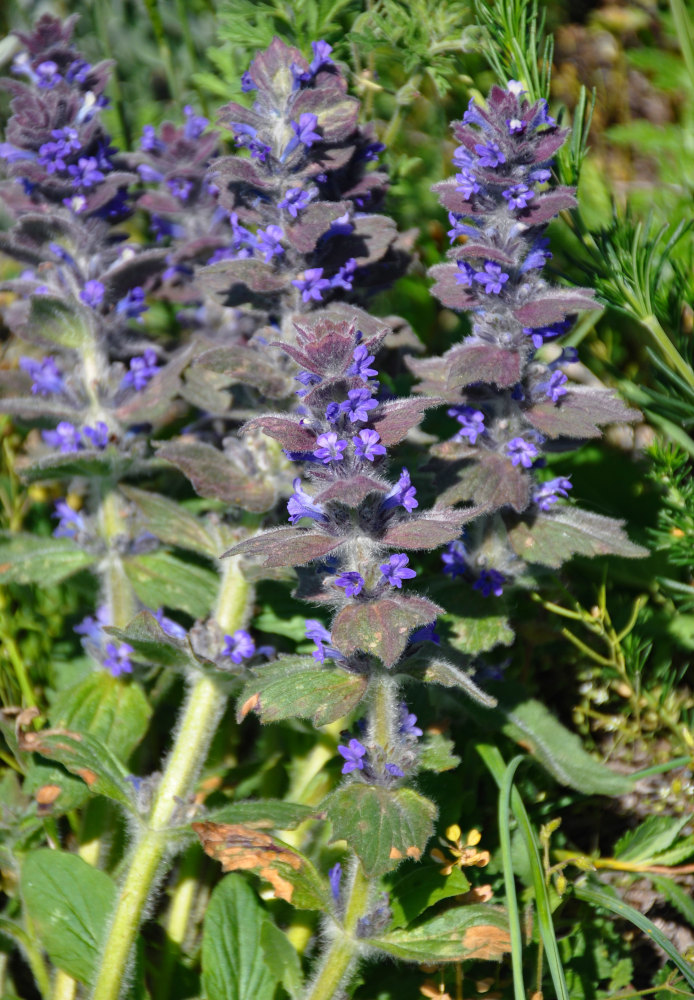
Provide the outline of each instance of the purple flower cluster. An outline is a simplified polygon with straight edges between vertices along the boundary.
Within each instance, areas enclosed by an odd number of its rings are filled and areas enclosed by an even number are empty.
[[[45,443],[52,447],[57,449],[63,454],[78,452],[86,448],[102,450],[108,446],[110,433],[108,426],[104,421],[98,421],[92,426],[83,426],[81,430],[77,429],[73,424],[67,421],[60,421],[55,430],[42,431],[42,437]]]

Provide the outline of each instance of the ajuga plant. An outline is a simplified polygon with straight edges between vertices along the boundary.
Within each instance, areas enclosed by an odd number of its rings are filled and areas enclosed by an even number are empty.
[[[258,404],[253,390],[295,406],[297,385],[283,355],[268,351],[268,343],[293,336],[292,317],[329,306],[336,315],[355,315],[354,305],[344,314],[344,301],[359,302],[389,284],[405,269],[410,238],[399,235],[392,219],[379,214],[388,180],[376,162],[384,147],[375,140],[372,130],[358,124],[359,102],[346,94],[346,82],[324,41],[314,42],[312,61],[276,38],[264,52],[258,54],[242,77],[242,89],[254,101],[251,108],[234,103],[222,108],[220,119],[238,150],[234,155],[220,156],[220,136],[199,133],[206,123],[186,107],[187,122],[182,129],[166,123],[159,133],[145,125],[139,151],[130,161],[149,188],[137,202],[148,214],[155,239],[167,248],[166,265],[155,295],[184,305],[179,314],[182,325],[194,331],[196,362],[187,372],[182,393],[203,411],[197,442],[177,442],[161,453],[183,470],[201,493],[235,501],[232,485],[239,444],[228,436],[228,423],[223,419]],[[210,449],[223,443],[224,456]],[[225,391],[230,382],[238,387],[231,395]]]
[[[270,885],[275,901],[322,914],[322,951],[314,958],[306,987],[294,945],[271,918],[289,911],[264,909],[238,876],[222,879],[212,894],[203,930],[201,991],[210,1000],[239,996],[271,999],[279,987],[318,1000],[341,996],[364,959],[387,955],[418,963],[500,958],[509,948],[506,912],[482,889],[430,916],[428,888],[392,927],[391,873],[403,862],[419,860],[433,832],[438,806],[419,790],[420,771],[447,771],[458,761],[443,734],[424,736],[402,690],[405,683],[439,684],[472,698],[481,720],[498,725],[496,701],[472,680],[474,666],[432,629],[441,610],[412,583],[435,548],[452,544],[447,563],[493,593],[524,557],[552,566],[571,551],[639,553],[610,522],[561,504],[568,482],[534,480],[541,449],[594,433],[593,424],[630,416],[609,394],[569,386],[565,374],[534,359],[533,352],[573,310],[593,305],[590,295],[550,288],[540,277],[542,225],[573,198],[569,191],[540,191],[562,138],[541,104],[530,108],[517,86],[493,90],[488,110],[472,107],[460,129],[460,179],[443,187],[455,233],[470,237],[436,276],[446,304],[476,311],[473,337],[444,357],[414,366],[436,393],[396,400],[379,384],[376,354],[387,345],[388,326],[354,304],[388,283],[404,265],[403,242],[387,217],[376,214],[387,179],[369,166],[379,151],[324,43],[314,43],[312,61],[277,40],[254,60],[242,83],[254,107],[229,106],[222,114],[241,153],[216,156],[222,142],[190,108],[181,127],[145,128],[139,152],[115,151],[98,119],[108,67],[87,65],[70,43],[72,25],[45,16],[23,41],[3,155],[9,179],[1,190],[9,218],[0,248],[23,272],[5,283],[7,325],[22,346],[17,368],[3,372],[1,408],[31,424],[22,474],[27,480],[65,483],[52,539],[24,534],[1,540],[0,574],[4,580],[47,585],[81,570],[91,570],[96,598],[79,630],[90,658],[73,684],[58,684],[42,718],[18,708],[4,711],[1,728],[18,777],[8,794],[14,826],[2,856],[12,900],[2,933],[16,937],[44,997],[75,998],[83,983],[95,1000],[143,995],[140,924],[177,852],[197,837],[225,870],[251,872]],[[207,810],[196,784],[231,693],[252,742],[253,721],[347,726],[335,749],[344,779],[319,803],[258,799],[232,802],[229,788]],[[255,580],[287,574],[293,566],[299,581],[295,595],[318,609],[305,625],[313,651],[279,656],[252,637]],[[459,439],[436,450],[452,480],[431,509],[421,511],[410,472],[387,456],[444,400],[462,428]],[[532,719],[519,708],[507,719],[562,780],[581,753],[558,723],[533,741]],[[183,346],[147,339],[147,307],[156,297],[175,304],[194,334]],[[186,692],[170,752],[145,733],[153,710],[169,729],[176,674],[184,677]],[[192,905],[191,880],[182,876],[169,912],[170,943],[182,946]],[[203,497],[226,501],[199,518],[170,495],[186,489],[177,466]],[[150,217],[153,247],[128,239],[135,200]],[[331,857],[298,829],[307,818],[330,822]],[[437,900],[466,893],[471,883],[450,871],[435,877]],[[594,788],[614,790],[616,778],[583,753]],[[171,962],[149,981],[157,998],[171,996]],[[472,838],[455,857],[485,863]],[[232,745],[239,733],[230,719],[218,742]],[[52,983],[34,933],[58,970]],[[278,526],[273,512],[282,493],[290,495]],[[241,437],[228,444],[229,423],[243,423]],[[261,392],[281,402],[267,414]],[[455,540],[469,523],[466,550]]]
[[[572,487],[569,476],[553,476],[546,469],[548,458],[575,447],[579,440],[600,436],[600,425],[638,419],[639,412],[628,408],[608,389],[578,384],[569,377],[578,355],[574,349],[553,349],[554,359],[548,362],[546,346],[567,332],[576,311],[599,308],[590,289],[552,286],[542,273],[550,254],[544,231],[551,218],[576,204],[573,189],[551,185],[553,157],[568,136],[548,113],[546,101],[528,102],[521,84],[511,80],[507,88],[494,87],[484,107],[471,101],[462,121],[452,126],[458,144],[452,162],[459,173],[435,187],[450,217],[450,262],[433,267],[434,293],[449,308],[471,312],[472,333],[440,358],[410,361],[412,370],[422,379],[416,391],[438,394],[449,403],[448,413],[456,430],[449,440],[432,447],[442,484],[442,502],[474,501],[481,514],[462,539],[452,542],[444,556],[445,572],[464,579],[486,597],[503,593],[504,584],[527,574],[528,564],[556,569],[573,554],[592,555],[612,553],[633,558],[646,553],[627,539],[621,523],[565,502]]]

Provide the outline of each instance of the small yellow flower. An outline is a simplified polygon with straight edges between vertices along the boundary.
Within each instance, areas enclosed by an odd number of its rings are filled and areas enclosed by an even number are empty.
[[[490,862],[490,852],[476,849],[481,840],[481,832],[474,828],[468,833],[464,843],[462,834],[459,825],[455,824],[446,828],[445,835],[446,839],[439,838],[439,842],[453,857],[452,861],[436,847],[430,853],[431,858],[442,866],[442,874],[448,876],[455,867],[474,866],[482,868]]]

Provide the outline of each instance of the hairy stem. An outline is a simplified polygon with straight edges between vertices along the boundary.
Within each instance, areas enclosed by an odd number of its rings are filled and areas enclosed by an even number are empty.
[[[76,980],[58,968],[55,975],[51,1000],[72,1000],[76,997],[77,985]]]
[[[122,560],[114,544],[117,537],[124,533],[119,497],[115,490],[109,490],[102,499],[99,514],[100,529],[108,550],[100,566],[103,582],[105,602],[108,608],[108,623],[119,628],[124,628],[134,616],[136,612],[135,594],[125,572]]]
[[[170,852],[170,837],[168,832],[180,803],[188,798],[192,792],[225,705],[225,696],[216,681],[206,675],[200,675],[192,686],[182,712],[173,748],[167,762],[143,833],[133,849],[109,931],[102,952],[102,961],[92,996],[93,1000],[117,1000],[126,979],[132,950],[146,904],[153,889],[165,855]],[[223,631],[233,631],[243,623],[251,590],[243,576],[237,559],[230,559],[225,564],[215,616]]]
[[[358,943],[355,936],[355,932],[358,920],[368,909],[370,884],[359,863],[355,858],[350,882],[346,890],[345,915],[342,931],[332,942],[322,957],[317,973],[306,995],[305,1000],[333,1000],[338,993],[340,987],[350,973],[358,954]]]

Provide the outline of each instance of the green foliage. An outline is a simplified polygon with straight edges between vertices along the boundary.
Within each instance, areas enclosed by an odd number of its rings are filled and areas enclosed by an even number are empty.
[[[378,876],[396,867],[399,861],[406,858],[419,859],[433,831],[433,823],[436,813],[434,804],[409,788],[391,789],[358,783],[338,787],[322,805],[332,825],[334,841],[347,837],[368,876]]]
[[[76,855],[61,851],[40,849],[29,855],[22,866],[21,889],[28,916],[40,943],[56,966],[77,980],[88,985],[92,983],[108,919],[116,897],[116,886],[107,874],[93,868]]]
[[[272,968],[268,966],[261,938],[264,926],[268,921],[255,895],[240,876],[231,874],[223,878],[212,894],[205,916],[202,945],[202,986],[208,1000],[272,1000],[275,991],[276,981]]]

